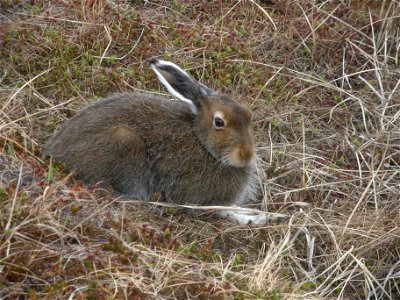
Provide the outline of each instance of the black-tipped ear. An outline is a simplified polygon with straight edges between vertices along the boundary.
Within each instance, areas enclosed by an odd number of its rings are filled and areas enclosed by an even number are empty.
[[[173,63],[156,59],[153,59],[150,61],[151,67],[156,74],[159,80],[170,93],[177,98],[190,104],[193,112],[197,114],[200,108],[200,102],[203,98],[208,96],[217,95],[217,93],[194,79],[188,74],[183,70]]]

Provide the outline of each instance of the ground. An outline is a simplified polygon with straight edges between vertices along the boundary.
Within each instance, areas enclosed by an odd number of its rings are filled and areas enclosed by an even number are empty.
[[[0,298],[65,299],[400,299],[400,142],[399,1],[336,0],[202,1],[117,1],[95,0],[13,1],[0,1]],[[272,215],[283,214],[285,218],[273,218],[263,226],[235,225],[224,219],[215,219],[210,208],[200,214],[188,214],[184,209],[134,201],[123,201],[110,191],[81,183],[59,165],[41,156],[41,148],[53,131],[80,108],[106,95],[138,89],[164,92],[147,63],[154,56],[177,63],[196,78],[222,93],[228,93],[252,106],[258,157],[261,208]]]

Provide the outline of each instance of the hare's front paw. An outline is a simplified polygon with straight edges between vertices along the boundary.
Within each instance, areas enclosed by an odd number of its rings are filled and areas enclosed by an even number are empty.
[[[268,217],[262,212],[258,213],[254,211],[250,211],[245,209],[242,210],[226,210],[220,211],[218,212],[219,216],[220,216],[224,218],[228,218],[229,220],[239,224],[249,224],[260,225],[264,224],[268,221]]]

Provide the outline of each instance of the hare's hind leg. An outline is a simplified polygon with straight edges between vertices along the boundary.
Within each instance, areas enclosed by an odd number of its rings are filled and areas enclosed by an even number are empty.
[[[114,189],[129,197],[139,200],[149,200],[151,192],[150,190],[149,169],[147,165],[146,148],[142,139],[136,134],[135,129],[124,125],[118,125],[113,127],[106,133],[109,136],[104,139],[110,141],[110,142],[106,147],[110,148],[105,151],[109,153],[109,158],[102,157],[108,161],[106,163],[110,177],[110,182]]]

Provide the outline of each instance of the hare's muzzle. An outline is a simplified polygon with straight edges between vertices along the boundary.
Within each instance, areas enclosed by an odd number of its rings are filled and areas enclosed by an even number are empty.
[[[254,151],[253,147],[249,147],[244,147],[240,148],[239,152],[239,156],[242,161],[247,162],[251,162],[254,156]]]
[[[245,167],[249,165],[253,162],[254,156],[254,149],[252,145],[247,145],[249,146],[241,146],[233,149],[233,150],[228,156],[228,161],[231,166],[238,167]]]

